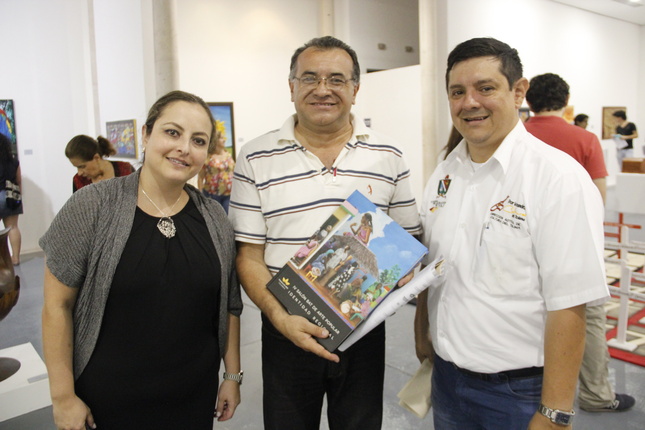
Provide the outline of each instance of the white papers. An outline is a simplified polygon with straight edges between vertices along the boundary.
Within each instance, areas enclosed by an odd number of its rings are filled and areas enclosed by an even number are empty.
[[[418,273],[412,280],[405,285],[389,293],[383,300],[370,314],[367,319],[360,324],[337,349],[344,351],[392,314],[398,309],[431,285],[439,281],[443,274],[441,268],[444,259],[440,256],[429,265]]]
[[[411,412],[421,419],[425,417],[431,406],[431,383],[433,364],[426,358],[421,365],[415,374],[406,384],[397,395],[400,399],[399,404],[403,407]]]
[[[617,134],[613,136],[613,139],[616,145],[616,148],[620,150],[626,148],[628,145],[627,141],[622,139],[621,140],[621,135]]]

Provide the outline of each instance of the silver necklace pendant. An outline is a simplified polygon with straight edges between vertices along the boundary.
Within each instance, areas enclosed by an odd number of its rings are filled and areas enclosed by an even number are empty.
[[[157,226],[158,230],[167,238],[170,239],[175,236],[176,228],[173,220],[169,217],[163,217],[158,220]]]

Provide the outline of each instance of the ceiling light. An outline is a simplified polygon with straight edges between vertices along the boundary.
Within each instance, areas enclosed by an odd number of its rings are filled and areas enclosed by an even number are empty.
[[[619,3],[620,3],[634,7],[638,7],[643,6],[643,0],[613,0],[615,1]]]

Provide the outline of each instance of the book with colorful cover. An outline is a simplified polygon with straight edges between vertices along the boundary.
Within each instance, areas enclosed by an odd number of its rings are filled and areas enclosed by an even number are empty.
[[[334,351],[372,312],[389,295],[400,279],[414,269],[429,250],[358,191],[354,191],[331,215],[272,279],[266,286],[291,314],[300,315],[321,327],[326,328],[330,334],[328,338],[316,340],[329,351]]]

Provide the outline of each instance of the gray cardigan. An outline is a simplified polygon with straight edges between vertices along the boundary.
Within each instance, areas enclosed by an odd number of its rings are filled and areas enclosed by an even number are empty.
[[[136,208],[140,170],[130,175],[108,180],[84,187],[73,194],[56,216],[48,230],[39,242],[46,255],[46,264],[53,275],[66,286],[79,289],[73,313],[74,329],[74,374],[77,379],[87,364],[96,345],[107,300],[113,277],[132,228]],[[226,350],[228,314],[241,315],[242,307],[240,288],[235,270],[235,246],[233,230],[222,207],[213,200],[205,198],[192,186],[186,185],[184,189],[196,205],[205,220],[220,261],[221,268],[218,342],[222,357]]]

